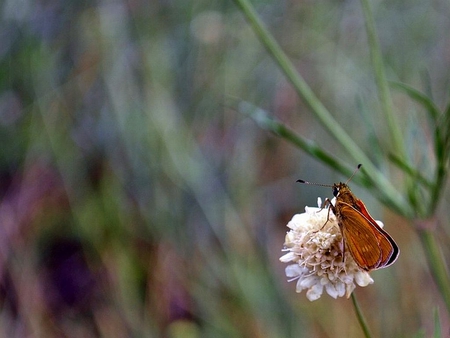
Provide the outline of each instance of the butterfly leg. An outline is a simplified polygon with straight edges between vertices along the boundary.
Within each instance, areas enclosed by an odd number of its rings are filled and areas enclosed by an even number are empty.
[[[329,220],[330,211],[333,211],[334,214],[336,214],[335,212],[335,208],[331,202],[332,201],[328,198],[326,198],[322,208],[319,210],[321,211],[326,208],[328,207],[328,210],[327,219],[323,226],[321,227],[319,231],[323,229],[328,222]]]
[[[326,225],[329,220],[330,211],[332,211],[334,215],[337,215],[336,209],[334,205],[332,204],[330,199],[326,198],[324,205],[324,207],[327,206],[329,207],[328,210],[327,220],[323,226],[322,227],[322,228]],[[342,238],[342,255],[343,259],[345,259],[345,255],[346,247],[345,242],[343,236]]]

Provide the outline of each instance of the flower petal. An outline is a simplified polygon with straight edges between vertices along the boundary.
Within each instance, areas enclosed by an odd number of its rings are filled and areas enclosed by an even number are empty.
[[[306,294],[308,300],[313,301],[319,299],[323,292],[323,286],[320,284],[316,284],[308,290]]]
[[[297,264],[293,264],[288,266],[285,269],[285,273],[287,277],[292,278],[297,278],[305,274],[305,268],[301,267]],[[307,273],[307,270],[306,271]]]
[[[363,287],[373,283],[374,281],[367,272],[363,271],[358,271],[360,272],[355,273],[355,281],[358,285]]]
[[[320,282],[320,278],[319,278],[315,276],[308,276],[301,279],[300,278],[299,282],[303,290],[305,288],[310,288],[316,285],[321,285]]]
[[[353,283],[351,284],[347,284],[346,287],[346,298],[349,298],[351,294],[355,288],[355,284]]]
[[[335,284],[331,283],[327,283],[325,286],[326,291],[329,295],[335,299],[336,299],[338,295],[338,291]]]
[[[279,261],[286,263],[293,261],[296,257],[297,259],[297,255],[294,254],[296,253],[290,252],[289,252],[278,259],[281,260]]]

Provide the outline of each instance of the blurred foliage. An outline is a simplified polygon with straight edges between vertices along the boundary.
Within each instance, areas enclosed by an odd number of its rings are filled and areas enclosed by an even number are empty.
[[[331,196],[327,189],[294,185],[297,178],[328,184],[343,179],[282,140],[267,133],[229,104],[230,98],[242,98],[264,108],[304,137],[315,140],[350,167],[357,165],[318,124],[261,45],[233,1],[117,1],[105,2],[37,0],[6,0],[1,3],[0,40],[0,150],[0,337],[360,337],[362,333],[349,300],[324,297],[311,304],[303,294],[295,294],[295,284],[286,282],[283,265],[279,262],[288,220],[307,205],[315,205],[317,196]],[[318,97],[379,169],[387,171],[381,155],[389,150],[385,122],[370,113],[380,109],[370,63],[361,5],[354,1],[257,1],[253,1],[260,16]],[[415,233],[404,220],[384,210],[365,190],[354,188],[356,195],[363,199],[375,218],[382,220],[403,251],[394,267],[372,273],[376,284],[356,292],[373,334],[382,337],[431,336],[440,324],[443,334],[449,332],[450,319],[427,267]],[[440,107],[447,106],[450,80],[449,4],[441,0],[430,2],[396,0],[372,3],[388,78],[422,89]],[[433,147],[431,134],[423,126],[429,121],[423,107],[399,92],[392,92],[411,162],[419,165],[424,176],[433,169],[423,152]],[[450,243],[447,192],[437,208],[441,225],[436,231],[442,243]],[[449,246],[441,245],[444,256],[450,257]],[[394,170],[391,180],[395,186],[399,175]],[[381,145],[374,147],[374,139],[381,140]]]

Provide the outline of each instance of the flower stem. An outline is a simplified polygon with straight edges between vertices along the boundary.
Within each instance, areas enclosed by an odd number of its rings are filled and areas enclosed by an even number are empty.
[[[394,113],[392,98],[390,93],[381,51],[381,49],[375,27],[375,22],[369,0],[361,0],[362,9],[364,15],[369,48],[376,82],[378,89],[379,96],[382,109],[390,134],[393,150],[396,155],[404,158],[403,142],[400,124],[398,122]]]
[[[421,227],[418,231],[426,256],[431,272],[436,283],[440,291],[447,308],[447,309],[450,314],[450,277],[443,257],[439,247],[433,234],[432,230],[428,229],[424,229]]]
[[[364,163],[364,170],[367,174],[378,186],[378,191],[382,192],[385,197],[389,196],[390,203],[395,205],[395,210],[404,210],[403,216],[409,216],[411,213],[410,207],[405,200],[359,146],[347,133],[341,125],[336,120],[312,90],[283,51],[275,39],[264,25],[249,0],[233,0],[245,16],[261,43],[267,50],[291,83],[298,94],[310,108],[312,112],[315,116],[326,129],[348,153],[351,156],[359,163]],[[396,132],[393,135],[398,136]]]
[[[251,3],[247,0],[234,0],[243,13],[262,44],[267,50],[291,83],[298,94],[310,108],[313,113],[335,139],[352,155],[360,162],[367,163],[371,171],[372,168],[371,161],[335,119],[312,90],[279,45],[257,14]],[[378,173],[375,168],[372,169]]]
[[[371,336],[367,323],[362,312],[360,308],[354,292],[352,292],[351,296],[352,300],[358,320],[359,323],[364,333],[364,335],[366,338],[370,338]]]

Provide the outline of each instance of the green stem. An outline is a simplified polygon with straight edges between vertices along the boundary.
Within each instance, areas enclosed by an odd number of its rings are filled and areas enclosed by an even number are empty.
[[[426,221],[422,221],[416,224],[417,226],[419,236],[421,240],[432,275],[439,289],[447,308],[447,309],[450,314],[450,279],[444,259],[434,236],[432,229],[436,227],[436,219]]]
[[[254,9],[248,0],[234,0],[242,11],[263,45],[272,56],[293,86],[299,95],[309,107],[319,120],[327,129],[334,138],[351,154],[361,162],[365,164],[370,162],[364,153],[343,129],[313,92],[301,75],[297,71],[291,62],[257,15]]]
[[[358,303],[356,296],[354,292],[352,292],[351,296],[355,311],[356,315],[357,315],[358,321],[364,333],[364,335],[366,338],[370,338],[371,336],[367,323]]]
[[[386,178],[374,165],[361,149],[345,131],[316,96],[288,58],[279,45],[264,25],[257,15],[254,9],[248,0],[234,0],[243,13],[246,17],[260,41],[272,56],[293,86],[298,94],[310,108],[313,113],[326,129],[351,156],[359,163],[363,163],[365,172],[378,186],[380,191],[391,199],[396,205],[396,210],[404,210],[404,216],[411,216],[410,207],[399,193]]]
[[[321,161],[330,167],[348,177],[353,173],[354,168],[350,168],[339,158],[329,153],[324,150],[314,142],[303,137],[292,130],[282,123],[269,116],[267,112],[249,103],[243,101],[239,103],[238,110],[251,117],[261,128],[272,132],[282,138],[293,144],[318,160]]]
[[[389,85],[386,77],[381,50],[376,32],[374,19],[369,0],[361,0],[361,3],[365,19],[366,28],[371,59],[375,74],[375,78],[381,103],[383,113],[387,122],[392,142],[392,147],[396,155],[402,158],[405,152],[404,152],[402,135],[399,124],[394,113],[392,99],[389,88]]]

